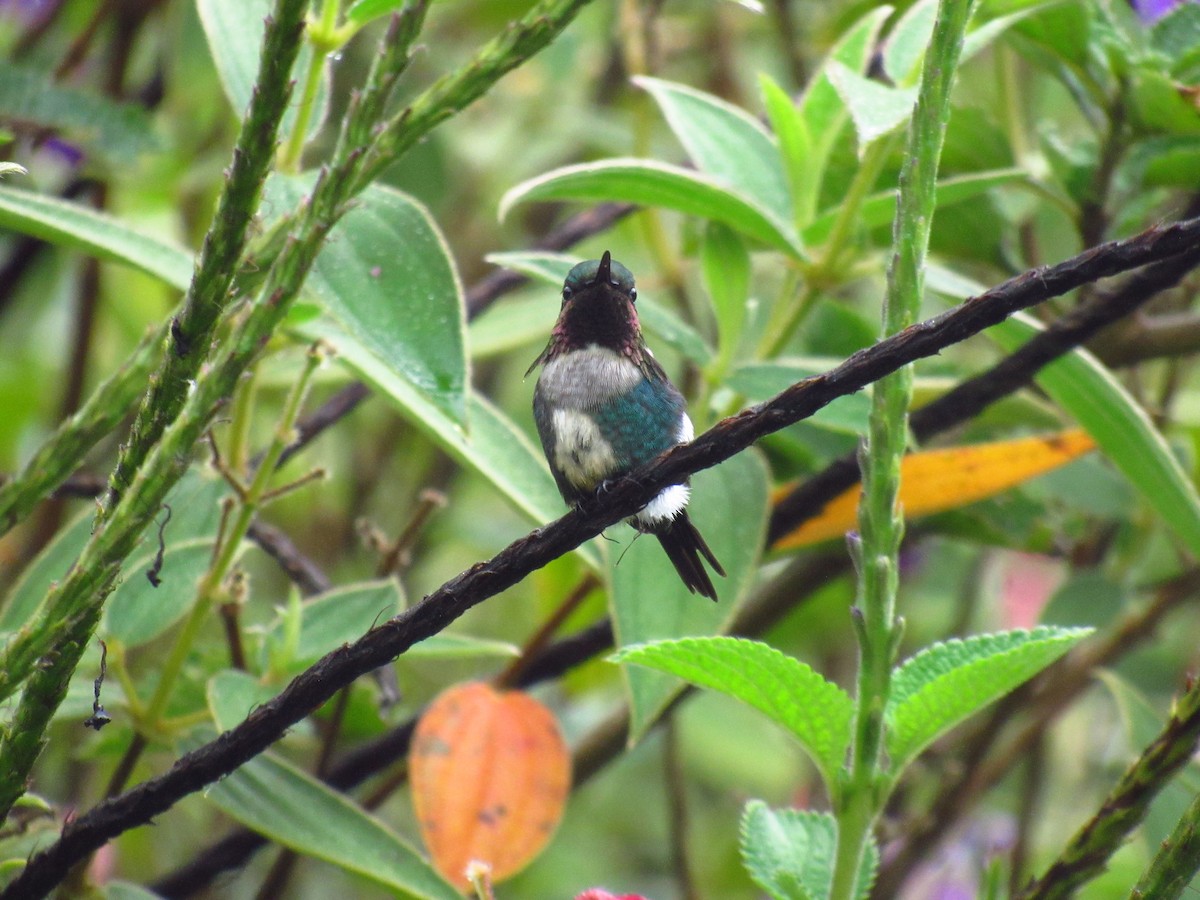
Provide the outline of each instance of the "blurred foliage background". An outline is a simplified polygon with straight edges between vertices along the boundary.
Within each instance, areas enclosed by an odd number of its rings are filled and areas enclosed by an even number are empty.
[[[996,859],[1015,884],[1044,868],[1158,726],[1197,655],[1194,589],[1162,601],[1161,583],[1191,572],[1195,559],[1111,461],[1095,453],[1001,496],[910,524],[900,597],[906,653],[945,637],[1043,623],[1110,628],[1143,614],[1152,637],[1124,645],[1052,714],[1040,718],[1053,677],[943,739],[908,775],[883,826],[885,896],[973,896]],[[1019,273],[1184,214],[1200,181],[1200,6],[1095,0],[985,0],[973,30],[993,29],[961,68],[941,173],[979,183],[936,211],[925,314]],[[651,93],[630,78],[646,74],[705,92],[763,119],[763,74],[795,97],[822,75],[822,60],[878,3],[616,0],[589,4],[559,39],[413,148],[379,179],[424,206],[467,293],[495,268],[488,255],[529,251],[587,203],[516,202],[498,219],[505,192],[558,166],[628,156],[684,165],[688,157]],[[210,23],[217,0],[3,0],[0,4],[0,128],[4,156],[29,170],[5,184],[91,206],[144,233],[195,250],[207,229],[242,113],[229,100]],[[595,884],[654,897],[759,897],[739,859],[737,818],[748,797],[779,806],[823,806],[811,765],[779,729],[725,697],[694,695],[629,750],[597,751],[628,689],[616,666],[590,658],[534,693],[554,710],[569,743],[594,763],[547,851],[498,896],[567,897]],[[819,239],[803,262],[752,240],[743,332],[724,361],[712,280],[701,265],[711,233],[702,219],[660,209],[632,213],[569,248],[572,260],[611,252],[638,276],[639,296],[663,311],[649,342],[687,395],[698,430],[875,341],[891,219],[854,216],[835,253]],[[379,391],[285,464],[280,484],[321,468],[325,477],[273,502],[262,515],[338,586],[357,585],[380,572],[381,550],[425,510],[394,577],[413,601],[536,526],[539,499],[521,502]],[[178,302],[180,290],[152,274],[14,229],[0,233],[0,473],[14,471]],[[310,771],[336,718],[334,755],[400,724],[449,683],[492,676],[593,570],[602,577],[560,629],[570,634],[602,620],[622,578],[658,601],[636,554],[616,564],[632,533],[622,526],[588,552],[566,556],[466,616],[450,630],[476,640],[397,662],[398,701],[388,704],[375,680],[357,684],[342,715],[327,708],[275,750]],[[101,733],[83,732],[100,650],[89,649],[36,770],[31,789],[50,805],[6,837],[5,858],[20,859],[72,811],[95,804],[135,735],[127,693],[151,694],[189,596],[148,626],[109,621],[99,635],[138,634],[111,664],[103,702],[115,721]],[[1200,342],[1193,275],[1093,344],[1193,477],[1200,411],[1192,354]],[[752,558],[716,614],[726,622],[738,600],[773,592],[792,607],[761,636],[849,689],[856,653],[848,612],[855,590],[843,547],[834,542]],[[426,347],[427,355],[466,353],[470,387],[516,430],[481,452],[537,457],[526,368],[541,348],[559,307],[552,274],[500,294]],[[91,520],[92,499],[50,499],[0,541],[0,581],[11,631],[65,566]],[[278,637],[298,625],[299,592],[272,558],[251,543],[239,558],[238,617],[254,673],[275,690],[315,657]],[[130,831],[96,858],[96,876],[152,885],[233,826],[216,803],[196,794],[149,827]],[[815,472],[857,445],[862,408],[794,426],[761,442],[745,479],[760,495],[709,513],[764,532],[763,472],[773,487]],[[230,666],[223,623],[214,615],[191,650],[169,709],[172,726],[152,735],[132,781],[153,775],[213,727],[211,680]],[[532,4],[515,0],[434,2],[399,103],[456,66]],[[254,452],[268,444],[311,339],[323,330],[317,288],[268,348],[241,400],[254,411],[240,445]],[[865,159],[874,166],[868,193],[892,190],[902,161],[896,126],[866,142],[861,120],[838,119],[815,209],[835,215],[855,194]],[[387,896],[363,877],[306,857],[280,882],[274,848],[207,887],[211,896],[253,897],[266,883],[286,897]],[[385,22],[373,20],[326,62],[328,107],[304,150],[303,169],[324,161]],[[1086,896],[1123,898],[1198,786],[1194,768],[1165,790],[1146,823]],[[1025,389],[938,439],[955,445],[1055,431],[1073,423],[1043,392]],[[1002,350],[979,338],[916,366],[918,404],[1001,358]],[[887,844],[920,832],[947,787],[982,765],[992,780],[966,791],[942,840],[924,840],[889,874]],[[397,599],[367,601],[306,631],[322,652],[354,638]],[[92,448],[73,482],[78,496],[111,471],[123,427]],[[157,545],[150,532],[123,577],[131,608],[160,602],[142,582]],[[357,372],[335,360],[315,373],[308,412],[353,382]],[[176,488],[174,518],[217,485],[199,446],[192,481]],[[880,18],[866,72],[884,82],[881,55],[909,3]],[[377,815],[415,841],[411,805],[403,789],[384,800]],[[240,26],[257,47],[266,0],[237,4]],[[177,583],[206,565],[204,549],[163,569]],[[1037,312],[1048,320],[1096,294],[1092,287]],[[296,199],[268,191],[259,229]],[[350,236],[334,234],[330,248],[359,252]],[[1029,735],[1009,758],[1001,736]],[[228,420],[215,426],[217,444],[230,443]],[[823,570],[817,585],[796,577]]]

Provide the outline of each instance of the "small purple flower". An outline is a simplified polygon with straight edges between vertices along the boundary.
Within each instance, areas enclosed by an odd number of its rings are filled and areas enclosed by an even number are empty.
[[[1190,0],[1132,0],[1132,6],[1139,17],[1145,24],[1152,24],[1166,15],[1176,7]]]

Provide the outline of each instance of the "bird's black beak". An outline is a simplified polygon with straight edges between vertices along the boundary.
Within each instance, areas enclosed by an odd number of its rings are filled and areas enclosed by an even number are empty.
[[[611,283],[611,252],[606,250],[603,254],[594,279],[593,284],[602,285],[607,285]]]

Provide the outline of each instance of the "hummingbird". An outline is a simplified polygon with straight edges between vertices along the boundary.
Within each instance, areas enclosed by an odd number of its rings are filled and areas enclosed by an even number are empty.
[[[534,392],[533,411],[539,436],[557,486],[568,505],[576,506],[608,481],[650,461],[673,446],[690,441],[695,434],[684,399],[645,344],[635,305],[637,293],[633,274],[606,250],[601,259],[581,262],[570,270],[563,285],[561,310],[547,345],[525,374],[543,364]],[[702,558],[722,577],[726,574],[686,512],[690,489],[686,483],[667,487],[627,521],[638,531],[655,535],[689,591],[716,600],[716,593]]]

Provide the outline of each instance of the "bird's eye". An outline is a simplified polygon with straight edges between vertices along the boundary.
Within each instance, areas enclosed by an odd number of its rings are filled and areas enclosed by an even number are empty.
[[[630,300],[635,302],[637,298],[637,289],[631,289],[629,293]]]
[[[568,299],[572,294],[572,290],[569,286],[564,286],[562,290],[562,296],[564,300]]]

